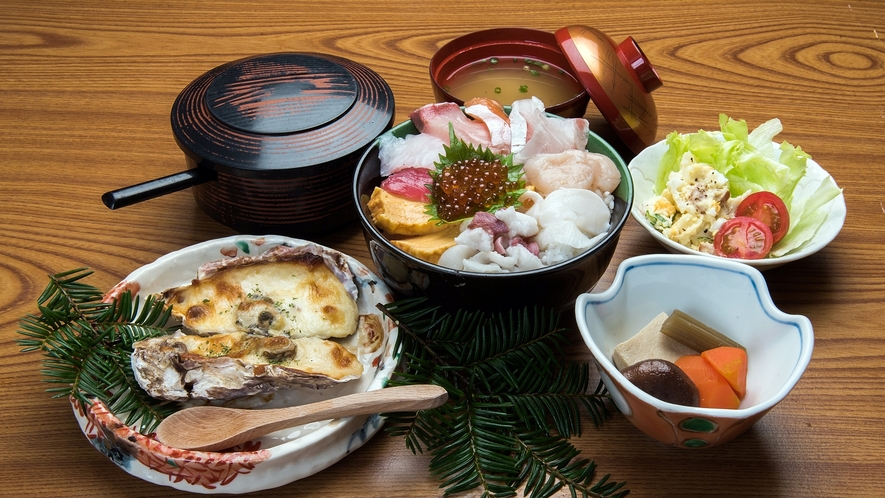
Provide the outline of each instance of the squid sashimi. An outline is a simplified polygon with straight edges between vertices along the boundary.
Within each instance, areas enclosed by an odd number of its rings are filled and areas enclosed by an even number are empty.
[[[476,146],[490,147],[491,139],[489,128],[481,121],[470,119],[461,109],[459,105],[449,102],[444,103],[428,104],[412,112],[410,118],[420,133],[434,136],[449,144],[449,124],[453,126],[456,137]]]
[[[440,138],[429,134],[419,133],[400,138],[386,134],[382,135],[379,139],[379,147],[380,175],[385,177],[405,168],[417,168],[434,169],[434,161],[439,161],[439,156],[445,154],[444,145],[448,144],[448,138],[444,141]]]
[[[514,151],[514,163],[524,164],[527,159],[538,154],[563,152],[567,150],[582,150],[586,148],[589,135],[589,122],[581,118],[565,119],[548,117],[545,112],[543,102],[533,96],[531,104],[515,101],[511,113],[511,125],[513,137],[512,151]]]
[[[554,154],[540,154],[527,159],[523,167],[527,181],[533,185],[538,192],[545,196],[560,188],[580,188],[594,191],[601,196],[613,192],[620,182],[620,174],[612,160],[603,154],[595,153],[584,150],[568,150]]]
[[[490,143],[489,147],[494,152],[500,154],[509,154],[511,149],[511,135],[510,120],[503,107],[500,103],[494,100],[486,98],[475,98],[465,102],[465,107],[464,112],[471,117],[484,123],[488,129],[490,134]]]
[[[542,261],[548,265],[569,259],[595,245],[599,238],[609,231],[611,214],[608,204],[596,193],[584,189],[562,188],[541,199],[538,193],[528,194],[536,196],[533,205],[526,214],[537,219],[541,228],[535,239],[543,253]]]

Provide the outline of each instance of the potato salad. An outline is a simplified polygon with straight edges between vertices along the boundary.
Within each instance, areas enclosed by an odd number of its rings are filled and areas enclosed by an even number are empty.
[[[679,170],[670,173],[665,188],[659,196],[652,197],[648,202],[645,209],[646,217],[654,227],[670,239],[694,250],[709,253],[714,253],[713,241],[715,233],[724,222],[733,217],[738,206],[748,192],[739,197],[730,197],[728,178],[711,166],[698,161],[689,151],[682,156]]]

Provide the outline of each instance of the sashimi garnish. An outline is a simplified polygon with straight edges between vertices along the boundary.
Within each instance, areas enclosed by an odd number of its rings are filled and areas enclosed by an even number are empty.
[[[446,153],[436,165],[436,170],[430,172],[433,179],[431,187],[431,200],[426,212],[434,219],[439,219],[440,223],[461,221],[472,216],[479,211],[492,212],[511,206],[519,206],[519,198],[525,191],[525,182],[521,165],[513,165],[512,155],[502,156],[480,146],[476,147],[456,137],[454,126],[449,126],[450,145],[445,147]]]

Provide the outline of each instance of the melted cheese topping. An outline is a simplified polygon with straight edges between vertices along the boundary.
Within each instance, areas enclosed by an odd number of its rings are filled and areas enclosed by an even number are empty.
[[[173,308],[173,314],[181,319],[184,327],[202,334],[241,332],[271,336],[337,338],[348,336],[357,329],[358,307],[352,296],[320,258],[305,258],[297,261],[262,262],[223,269],[201,280],[195,280],[189,285],[167,291],[163,296]]]
[[[255,375],[264,375],[270,366],[294,369],[310,374],[322,375],[338,380],[361,375],[364,368],[355,355],[336,342],[312,337],[293,339],[282,337],[262,337],[239,333],[219,334],[207,337],[188,335],[179,335],[174,340],[185,345],[188,354],[208,359],[222,357],[238,359],[244,364],[251,366]]]

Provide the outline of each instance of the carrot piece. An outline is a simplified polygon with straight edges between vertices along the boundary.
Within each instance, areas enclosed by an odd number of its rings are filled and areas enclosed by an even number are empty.
[[[711,364],[728,382],[739,398],[742,399],[746,396],[746,386],[748,367],[748,359],[746,351],[740,348],[728,347],[719,347],[702,352],[701,356]]]
[[[701,408],[721,408],[736,409],[740,404],[740,400],[724,377],[715,370],[711,364],[700,355],[687,355],[676,360],[675,364],[681,368],[692,380],[698,388]]]

